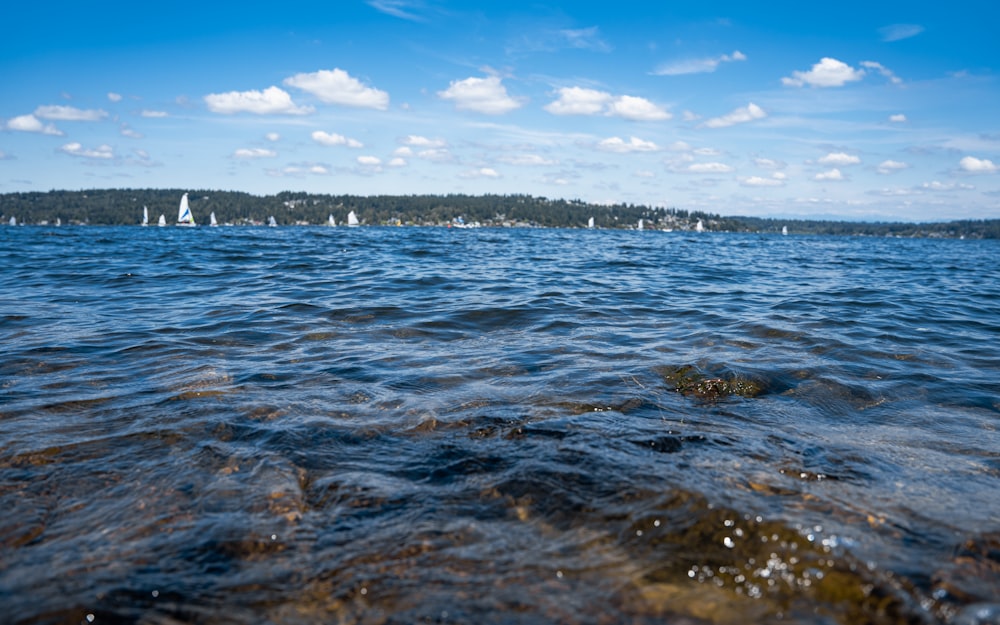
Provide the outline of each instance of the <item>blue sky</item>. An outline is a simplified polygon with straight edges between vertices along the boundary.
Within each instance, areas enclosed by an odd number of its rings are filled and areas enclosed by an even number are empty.
[[[990,0],[950,3],[894,2],[659,2],[458,2],[447,0],[306,0],[285,5],[272,2],[64,3],[58,0],[40,5],[17,4],[4,10],[4,36],[0,42],[0,192],[92,188],[209,188],[268,194],[284,190],[349,194],[500,193],[665,206],[735,215],[860,219],[939,220],[1000,217],[1000,85],[998,81],[1000,4]]]

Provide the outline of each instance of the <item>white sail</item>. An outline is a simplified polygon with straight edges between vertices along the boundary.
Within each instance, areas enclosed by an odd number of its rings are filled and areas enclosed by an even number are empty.
[[[143,218],[141,224],[143,226],[148,226],[149,221],[148,214],[148,209],[145,205],[143,208]]]
[[[15,226],[17,225],[17,221],[15,217],[13,215],[11,218],[10,216],[9,222],[8,222],[10,226]]]
[[[182,226],[195,226],[196,224],[190,211],[188,199],[188,194],[184,193],[181,199],[179,208],[177,225]]]
[[[268,222],[268,226],[272,227],[276,227],[278,225],[274,217],[270,215]]]
[[[782,235],[787,235],[788,233],[788,231],[787,226],[783,226],[782,229]]]
[[[166,222],[165,217],[163,214],[161,214],[158,221],[158,226],[163,227],[161,226],[166,226]]]
[[[330,214],[328,218],[328,220],[327,225],[331,227],[335,227],[336,223],[334,218],[332,214]]]
[[[700,218],[696,225],[695,231],[699,232],[703,232],[704,231],[704,227],[703,222]]]
[[[643,219],[639,219],[638,224],[638,230],[642,231],[643,229],[644,231],[644,223]]]
[[[359,222],[357,216],[353,210],[348,213],[348,226],[355,227],[359,225]]]
[[[218,225],[218,224],[214,211],[210,213],[210,226],[215,227],[219,226]]]
[[[593,229],[595,226],[595,222],[593,217],[590,217],[588,221],[588,228]]]

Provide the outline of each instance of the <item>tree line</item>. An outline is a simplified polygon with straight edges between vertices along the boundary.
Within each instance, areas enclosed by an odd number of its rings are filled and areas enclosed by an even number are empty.
[[[1000,238],[1000,220],[968,220],[932,223],[817,221],[811,220],[724,216],[705,212],[631,204],[590,204],[580,200],[554,199],[524,195],[385,195],[363,196],[287,192],[260,196],[236,191],[198,190],[188,191],[191,210],[198,222],[205,225],[213,211],[220,224],[261,225],[273,217],[278,225],[326,224],[331,215],[337,224],[346,223],[348,213],[353,211],[364,225],[417,225],[478,224],[485,226],[583,227],[593,218],[596,228],[636,228],[641,220],[647,229],[693,230],[699,221],[710,231],[778,233],[784,227],[792,234],[859,235],[875,236]],[[176,222],[179,202],[184,189],[96,189],[77,191],[20,192],[0,194],[0,223],[38,224],[139,225],[145,206],[152,224],[163,214],[168,225]]]

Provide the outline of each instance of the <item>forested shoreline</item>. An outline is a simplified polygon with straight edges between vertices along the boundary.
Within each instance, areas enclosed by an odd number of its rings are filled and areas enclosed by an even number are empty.
[[[214,190],[188,190],[191,209],[198,223],[207,224],[209,214],[214,212],[220,224],[261,225],[273,216],[278,225],[324,225],[331,215],[338,225],[346,223],[348,213],[354,210],[362,225],[475,225],[499,227],[585,227],[592,217],[596,228],[636,229],[641,219],[646,229],[669,230],[694,230],[700,220],[707,231],[778,233],[785,227],[790,234],[810,234],[957,238],[1000,238],[1000,220],[968,220],[928,223],[836,221],[726,216],[697,211],[630,204],[591,204],[578,200],[553,199],[523,195],[385,195],[363,196],[282,192],[275,195],[258,196],[242,192]],[[0,194],[0,223],[27,225],[138,225],[146,206],[152,223],[162,214],[170,225],[176,221],[179,201],[185,189],[98,189],[77,191],[24,192]]]

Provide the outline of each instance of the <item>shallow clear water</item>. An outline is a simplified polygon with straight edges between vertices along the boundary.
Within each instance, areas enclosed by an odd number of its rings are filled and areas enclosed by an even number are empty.
[[[951,241],[601,231],[385,228],[24,228],[0,228],[0,606],[12,623],[489,623],[1000,622],[1000,244],[994,241]]]

